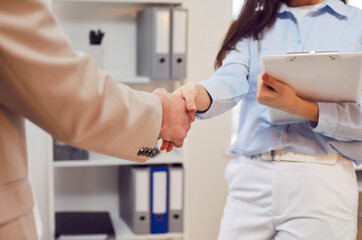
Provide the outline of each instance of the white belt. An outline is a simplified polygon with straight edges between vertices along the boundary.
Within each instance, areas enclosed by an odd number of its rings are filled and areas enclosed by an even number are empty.
[[[283,161],[302,162],[317,163],[321,164],[334,165],[341,156],[339,154],[329,155],[310,155],[291,152],[283,150],[274,150],[269,152],[251,156],[253,157],[257,157],[265,161]]]

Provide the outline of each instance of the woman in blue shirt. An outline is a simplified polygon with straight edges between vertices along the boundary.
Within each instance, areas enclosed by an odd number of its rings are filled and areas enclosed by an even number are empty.
[[[229,192],[219,233],[219,240],[243,239],[248,240],[264,240],[268,239],[283,240],[351,240],[356,238],[356,227],[358,190],[355,173],[352,161],[362,161],[362,110],[359,104],[351,103],[339,103],[309,102],[298,97],[292,88],[261,72],[260,57],[264,55],[284,55],[289,52],[329,51],[350,52],[360,52],[362,47],[362,12],[340,0],[247,0],[238,19],[231,24],[216,60],[217,71],[210,79],[197,83],[189,83],[176,90],[175,94],[182,96],[186,101],[188,111],[198,111],[197,116],[202,119],[211,118],[230,109],[242,100],[237,139],[230,151],[238,157],[230,162],[225,170],[225,174],[229,187]],[[310,121],[293,124],[271,124],[268,113],[268,106],[304,117]],[[162,148],[172,150],[173,143],[164,142]]]

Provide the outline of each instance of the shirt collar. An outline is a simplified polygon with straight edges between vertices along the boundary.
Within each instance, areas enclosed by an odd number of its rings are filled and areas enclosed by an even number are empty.
[[[340,19],[348,18],[347,17],[347,6],[340,0],[326,0],[315,10],[317,11],[324,12],[328,12]],[[291,12],[289,7],[288,7],[284,2],[279,10],[279,16],[281,16],[288,12]]]

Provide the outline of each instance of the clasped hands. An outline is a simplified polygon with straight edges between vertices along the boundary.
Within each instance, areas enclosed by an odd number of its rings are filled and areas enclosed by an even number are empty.
[[[160,133],[159,138],[163,140],[160,150],[165,150],[168,152],[172,151],[173,147],[182,147],[184,141],[191,126],[191,124],[195,119],[194,115],[195,111],[187,111],[186,107],[186,101],[179,96],[175,94],[168,93],[165,89],[157,88],[153,93],[158,96],[161,101],[162,107],[162,120],[161,129]]]
[[[159,97],[161,101],[163,110],[162,123],[159,138],[163,140],[162,145],[160,149],[161,151],[165,150],[168,152],[172,151],[173,147],[182,147],[184,141],[191,126],[191,124],[195,119],[195,112],[198,110],[206,110],[210,104],[210,101],[204,100],[203,97],[206,93],[207,99],[209,97],[205,90],[201,85],[194,83],[188,83],[179,88],[171,94],[164,89],[157,88],[153,93]]]

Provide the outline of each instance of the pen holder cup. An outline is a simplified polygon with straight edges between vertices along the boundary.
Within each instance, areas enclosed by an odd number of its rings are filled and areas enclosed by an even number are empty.
[[[103,68],[103,46],[99,45],[89,45],[87,51],[88,53],[95,62],[98,68]]]

